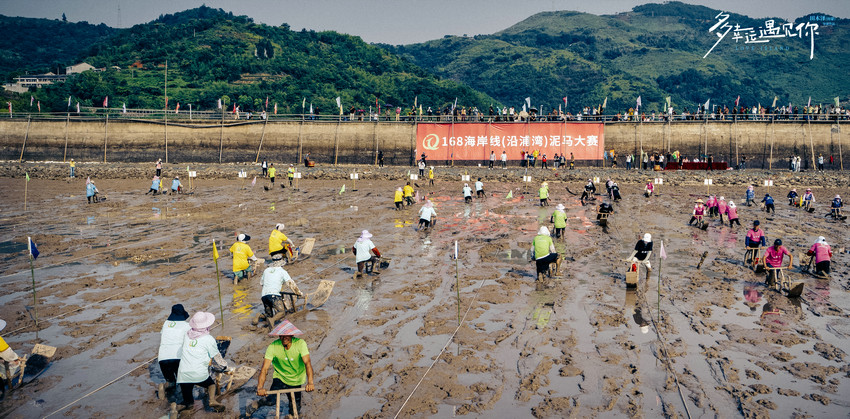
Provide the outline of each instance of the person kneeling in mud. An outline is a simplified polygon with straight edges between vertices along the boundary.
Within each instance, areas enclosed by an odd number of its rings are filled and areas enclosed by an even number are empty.
[[[463,189],[462,190],[464,198],[464,202],[468,204],[472,202],[472,190],[469,186],[468,183],[464,183]]]
[[[274,327],[276,321],[281,320],[288,310],[295,308],[290,306],[291,300],[281,295],[281,291],[295,293],[298,297],[303,295],[295,282],[284,268],[286,262],[282,259],[273,261],[270,267],[265,269],[261,278],[261,284],[262,288],[261,299],[264,309],[264,313],[260,315],[252,323],[257,325],[264,317],[270,328]]]
[[[632,253],[625,261],[644,265],[646,269],[646,278],[648,281],[651,271],[650,257],[653,249],[653,245],[650,233],[645,233],[642,239],[637,242]]]
[[[783,267],[783,260],[786,253],[789,257],[789,266],[793,266],[793,256],[790,251],[782,245],[782,239],[775,239],[773,246],[766,249],[764,261],[767,268],[779,268]],[[777,269],[767,269],[766,285],[772,287],[776,285],[777,277]]]
[[[833,252],[823,236],[819,236],[817,242],[813,244],[806,254],[809,256],[815,258],[816,268],[816,275],[821,276],[828,276],[831,272],[830,263]]]
[[[565,208],[563,204],[558,204],[555,210],[551,216],[549,221],[554,224],[555,238],[561,238],[564,234],[565,229],[566,225],[566,217]]]
[[[596,219],[598,220],[602,219],[603,215],[601,214],[610,214],[614,212],[613,206],[610,203],[604,202],[599,206],[598,213]]]
[[[592,195],[596,192],[596,188],[592,181],[592,179],[588,179],[588,183],[584,186],[584,190],[580,198],[582,205],[584,205],[586,199],[588,200],[592,198]]]
[[[532,241],[532,258],[536,263],[536,269],[538,285],[542,285],[543,278],[549,271],[550,264],[555,262],[556,266],[555,272],[557,276],[560,266],[560,259],[555,247],[549,231],[546,226],[541,226],[537,234]]]
[[[419,211],[420,218],[418,226],[418,230],[425,229],[430,229],[435,222],[436,212],[433,208],[433,204],[429,199],[422,207]]]
[[[367,273],[378,274],[380,273],[375,267],[381,256],[380,252],[370,240],[373,235],[367,230],[363,230],[360,237],[356,241],[352,249],[353,253],[354,253],[357,266],[357,272],[356,277],[362,277],[364,268],[367,268]],[[373,266],[370,273],[367,264]],[[370,255],[371,251],[374,255]]]
[[[296,257],[294,249],[294,244],[283,232],[285,225],[282,223],[278,223],[270,234],[269,241],[269,255],[274,260],[287,259],[288,262],[292,262]]]

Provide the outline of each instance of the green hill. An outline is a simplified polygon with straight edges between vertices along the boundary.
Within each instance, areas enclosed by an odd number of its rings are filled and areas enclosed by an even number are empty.
[[[84,105],[98,106],[107,95],[113,107],[126,103],[127,107],[161,109],[164,105],[165,64],[168,63],[168,93],[170,110],[178,103],[192,103],[195,109],[214,109],[220,97],[229,105],[235,103],[244,110],[261,111],[268,97],[270,111],[274,103],[278,103],[280,113],[300,113],[303,99],[324,114],[338,114],[335,97],[339,96],[346,111],[351,107],[366,108],[374,104],[411,107],[415,98],[427,106],[445,106],[457,99],[463,103],[491,103],[492,99],[458,82],[441,79],[381,48],[364,43],[360,38],[332,32],[292,31],[286,24],[276,27],[254,23],[250,18],[206,7],[202,7],[170,15],[165,15],[152,22],[121,30],[77,53],[79,60],[108,70],[103,72],[87,72],[73,77],[63,84],[43,88],[34,93],[43,104],[58,112],[66,109],[68,95]],[[25,95],[21,99],[28,105],[29,95]]]
[[[708,31],[717,21],[718,10],[676,2],[638,6],[628,13],[604,16],[569,11],[540,13],[500,32],[468,38],[451,36],[419,44],[383,47],[441,76],[465,83],[507,104],[518,105],[527,97],[547,110],[558,106],[564,96],[569,97],[570,111],[575,112],[581,107],[600,104],[607,96],[609,113],[626,110],[640,95],[646,111],[661,110],[665,96],[671,96],[676,110],[691,109],[711,98],[711,103],[732,105],[739,94],[743,105],[769,105],[777,95],[779,104],[805,104],[810,95],[814,103],[832,103],[837,94],[847,99],[850,73],[845,70],[850,64],[849,37],[850,21],[836,18],[834,26],[820,25],[815,41],[814,60],[809,60],[809,38],[776,38],[765,44],[736,44],[731,31],[707,58],[702,58],[718,38]],[[765,20],[730,13],[728,24],[757,28],[765,27]],[[783,50],[736,50],[736,46],[767,47]],[[797,24],[808,22],[808,15],[793,23]],[[778,27],[785,21],[771,17]]]

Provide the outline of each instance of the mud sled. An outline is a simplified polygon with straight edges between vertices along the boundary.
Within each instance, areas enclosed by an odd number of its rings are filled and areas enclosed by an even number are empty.
[[[804,283],[800,281],[791,282],[789,278],[784,271],[790,267],[790,266],[778,267],[766,267],[768,274],[768,285],[779,291],[785,291],[787,298],[796,298],[802,295],[804,288]]]
[[[315,243],[315,238],[307,238],[302,246],[297,247],[290,252],[284,252],[284,254],[279,254],[272,257],[273,260],[279,260],[282,258],[286,259],[286,264],[291,264],[299,260],[307,259],[312,253]]]
[[[704,216],[700,216],[698,215],[694,217],[696,217],[695,226],[697,228],[704,231],[708,229],[708,223],[704,220]]]
[[[744,265],[752,269],[756,273],[761,273],[765,271],[765,267],[763,258],[761,256],[763,247],[757,247],[755,248],[746,248],[744,259]]]
[[[799,260],[806,261],[805,264],[801,263],[800,268],[801,272],[810,274],[816,278],[821,279],[827,279],[830,277],[826,274],[823,274],[812,268],[815,259],[814,254],[810,255],[806,253],[802,253]]]
[[[625,276],[626,286],[628,288],[633,288],[637,287],[638,282],[639,278],[639,272],[637,263],[632,262],[628,268]]]
[[[36,344],[29,355],[20,356],[20,362],[18,366],[12,369],[8,362],[4,362],[2,374],[3,380],[2,386],[4,398],[8,387],[9,392],[33,381],[45,371],[49,365],[51,359],[56,352],[56,348],[51,346],[40,344]]]

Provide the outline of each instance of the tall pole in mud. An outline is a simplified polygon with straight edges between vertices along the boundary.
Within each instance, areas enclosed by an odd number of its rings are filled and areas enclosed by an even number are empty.
[[[220,146],[219,159],[219,163],[223,162],[222,161],[223,143],[223,130],[224,118],[226,103],[223,103],[221,116],[220,129]]]
[[[456,281],[457,301],[457,305],[458,325],[460,326],[461,319],[460,312],[460,304],[459,281],[459,270],[458,247],[458,243],[459,242],[455,241],[455,250],[456,272]]]
[[[376,121],[373,128],[373,135],[375,146],[375,150],[374,165],[378,167],[378,156],[379,148],[377,134],[377,130],[378,122]],[[370,118],[371,116],[371,109],[370,111]]]
[[[255,160],[255,163],[257,163],[264,139],[265,131],[268,120],[267,118],[264,122],[262,130],[261,138],[257,153]]]
[[[108,137],[108,121],[109,117],[107,112],[105,120],[104,145],[103,161],[105,164],[106,160],[107,147]]]
[[[840,119],[841,118],[837,119],[838,131],[838,138],[839,154],[840,170],[843,171],[843,164],[841,140]]]
[[[335,130],[334,145],[334,166],[337,166],[338,160],[338,133],[340,124],[340,120],[339,119]]]
[[[165,74],[164,93],[165,97],[164,120],[164,124],[165,146],[165,163],[168,163],[168,146],[167,123],[167,118],[168,110],[167,103],[168,105],[167,88],[167,73],[168,65],[166,59],[165,64]]]
[[[769,162],[768,166],[769,170],[772,170],[773,151],[774,147],[775,139],[775,119],[771,124],[772,129],[770,153]]]
[[[811,151],[812,168],[816,170],[817,167],[815,163],[815,159],[813,141],[811,129],[810,118],[807,122],[808,126],[809,135]]]
[[[223,315],[223,307],[221,293],[220,277],[220,273],[218,263],[219,256],[218,253],[215,240],[213,240],[213,256],[215,264],[218,288],[218,295],[220,306],[220,315],[222,323],[222,329],[225,324],[225,319]]]
[[[302,118],[299,125],[298,140],[298,157],[295,165],[300,164],[301,160],[302,152],[302,129],[304,124],[303,109],[302,110]]]
[[[36,338],[39,338],[38,334],[39,330],[38,322],[37,305],[37,297],[35,285],[34,268],[33,263],[34,259],[32,253],[32,243],[31,238],[28,237],[29,256],[29,260],[31,269],[32,287],[33,295],[33,305],[34,317],[36,328]]]
[[[28,138],[28,134],[30,126],[31,121],[31,117],[28,117],[28,119],[26,131],[24,140],[22,146],[21,155],[20,153],[19,163],[23,161],[22,160]]]
[[[63,163],[66,161],[67,155],[68,131],[69,123],[69,119],[70,113],[67,113],[66,119],[65,130],[65,141],[63,157]]]

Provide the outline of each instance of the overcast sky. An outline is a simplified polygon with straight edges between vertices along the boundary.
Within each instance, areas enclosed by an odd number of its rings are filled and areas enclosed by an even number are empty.
[[[489,34],[499,31],[541,11],[572,10],[597,14],[610,14],[632,10],[633,6],[653,2],[648,0],[432,0],[425,1],[397,0],[259,0],[238,1],[210,0],[202,1],[186,0],[1,0],[0,15],[56,19],[65,13],[69,21],[86,21],[97,24],[102,23],[112,27],[128,27],[156,19],[159,15],[173,13],[203,5],[252,17],[255,21],[275,26],[286,23],[293,29],[332,30],[361,37],[364,41],[397,44],[415,43],[440,38],[446,35],[464,35]],[[742,14],[755,18],[774,17],[793,19],[809,13],[820,12],[843,18],[850,18],[850,0],[684,0],[684,2]]]

